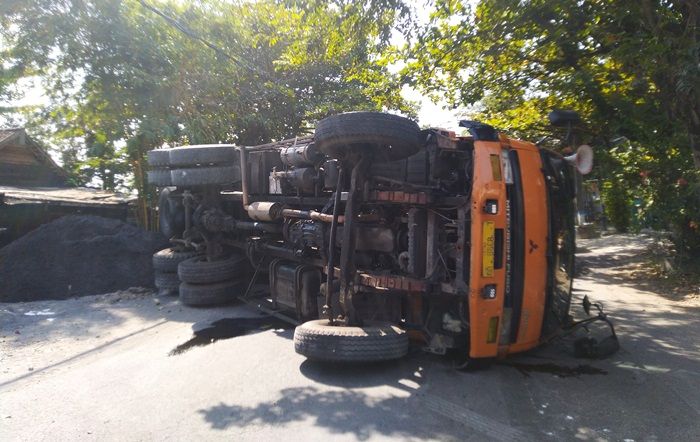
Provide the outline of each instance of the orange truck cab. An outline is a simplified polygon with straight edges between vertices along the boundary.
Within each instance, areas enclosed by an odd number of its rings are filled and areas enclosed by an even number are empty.
[[[474,140],[474,170],[471,207],[471,267],[469,277],[470,344],[469,356],[473,358],[495,357],[528,350],[538,345],[543,337],[568,321],[574,254],[574,196],[573,173],[568,163],[561,155],[539,148],[534,144],[499,136],[497,140]]]

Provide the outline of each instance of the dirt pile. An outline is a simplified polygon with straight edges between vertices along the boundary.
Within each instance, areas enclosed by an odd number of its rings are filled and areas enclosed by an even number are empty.
[[[168,246],[167,240],[159,233],[148,232],[138,227],[117,220],[93,216],[66,216],[44,225],[6,246],[0,250],[0,301],[9,302],[49,299],[63,299],[74,296],[92,295],[124,289],[136,286],[153,287],[153,272],[151,257],[154,252]]]

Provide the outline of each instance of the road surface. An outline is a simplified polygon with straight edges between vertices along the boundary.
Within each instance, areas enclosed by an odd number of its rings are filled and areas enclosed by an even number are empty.
[[[204,310],[182,307],[172,298],[155,298],[149,293],[127,292],[62,301],[0,304],[0,440],[282,440],[286,441],[429,440],[595,440],[628,441],[700,440],[700,303],[697,298],[678,299],[649,291],[648,287],[619,278],[614,269],[639,255],[646,242],[627,235],[584,241],[581,259],[589,268],[575,284],[576,296],[602,300],[617,326],[623,349],[610,359],[600,361],[574,360],[569,342],[557,342],[526,355],[508,359],[483,371],[468,373],[455,371],[448,359],[415,352],[400,362],[370,367],[332,367],[314,364],[295,354],[291,339],[294,331],[261,321],[258,327],[241,336],[173,352],[197,331],[222,318],[258,316],[257,312],[243,305]]]

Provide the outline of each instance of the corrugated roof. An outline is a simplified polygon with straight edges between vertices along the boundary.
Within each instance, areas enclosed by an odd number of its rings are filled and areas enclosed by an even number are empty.
[[[4,194],[4,202],[7,204],[52,203],[62,205],[97,205],[99,206],[110,205],[126,204],[137,199],[129,195],[82,187],[66,188],[42,187],[26,187],[0,186],[0,194]]]

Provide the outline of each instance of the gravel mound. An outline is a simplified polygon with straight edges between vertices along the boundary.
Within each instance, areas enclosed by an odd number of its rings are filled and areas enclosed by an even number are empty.
[[[93,216],[66,216],[44,225],[0,249],[0,301],[6,302],[29,301],[47,299],[64,299],[75,296],[94,295],[138,286],[153,287],[152,253],[168,246],[168,242],[160,233],[150,232],[118,220]]]

